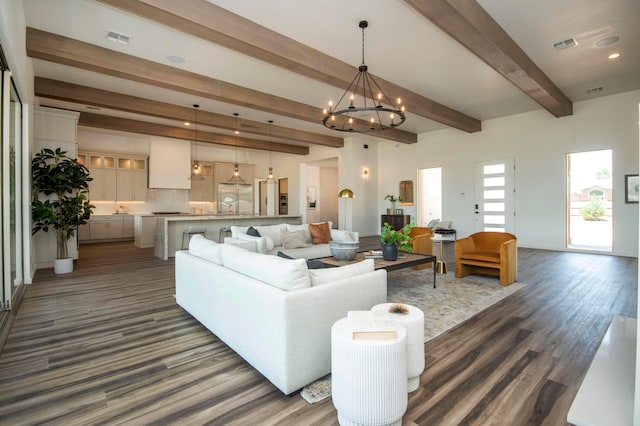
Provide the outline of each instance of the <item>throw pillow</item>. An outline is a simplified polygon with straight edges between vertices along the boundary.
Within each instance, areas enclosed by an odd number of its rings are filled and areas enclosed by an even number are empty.
[[[286,224],[286,231],[291,232],[300,231],[300,230],[304,231],[305,235],[305,240],[307,243],[311,243],[311,235],[309,229],[309,225],[307,224],[295,225],[290,224]]]
[[[247,230],[246,234],[257,237],[261,237],[260,233],[252,226],[250,226]]]
[[[315,259],[308,259],[310,260],[306,260],[308,270],[309,269],[315,269],[332,268],[336,267],[333,265],[327,264]],[[278,250],[277,255],[278,256],[287,259],[296,259]]]
[[[433,227],[436,229],[449,229],[451,226],[452,221],[440,221]]]
[[[288,249],[308,247],[305,238],[305,233],[302,229],[298,231],[290,232],[285,231],[281,231],[282,245],[283,249]]]
[[[334,241],[355,241],[355,239],[351,232],[344,230],[331,229],[330,231],[331,235],[331,239]]]
[[[328,243],[331,239],[331,235],[329,225],[327,222],[325,222],[318,224],[309,224],[309,229],[311,234],[312,240],[312,244],[321,244]]]
[[[309,270],[311,281],[311,285],[315,286],[333,282],[344,279],[357,276],[374,271],[374,263],[373,259],[366,259],[363,261],[356,263],[338,267],[322,269]]]

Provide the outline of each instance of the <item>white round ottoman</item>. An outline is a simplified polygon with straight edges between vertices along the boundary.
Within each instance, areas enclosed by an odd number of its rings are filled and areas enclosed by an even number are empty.
[[[396,313],[388,313],[388,316],[397,324],[403,325],[407,332],[407,369],[408,385],[407,383],[408,392],[414,392],[419,386],[420,376],[424,370],[425,366],[424,337],[424,313],[418,308],[410,305],[402,304],[410,311],[407,315]],[[375,306],[370,310],[388,312],[389,308],[394,303],[383,303]]]
[[[353,340],[351,331],[347,318],[342,318],[332,326],[331,364],[332,368],[332,395],[333,403],[337,410],[339,425],[402,425],[402,417],[406,411],[408,402],[406,372],[406,330],[401,326],[397,326],[397,340]]]

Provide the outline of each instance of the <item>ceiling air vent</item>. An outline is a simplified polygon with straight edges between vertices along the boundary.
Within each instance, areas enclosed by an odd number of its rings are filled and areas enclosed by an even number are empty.
[[[108,31],[107,34],[107,39],[111,41],[117,42],[123,44],[128,45],[130,40],[130,36],[120,33],[113,31]]]
[[[586,90],[586,93],[592,93],[601,92],[603,91],[603,87],[601,86],[597,86],[599,87],[594,87]]]
[[[579,44],[575,37],[573,37],[568,39],[554,43],[553,44],[554,49],[558,51],[573,47]]]

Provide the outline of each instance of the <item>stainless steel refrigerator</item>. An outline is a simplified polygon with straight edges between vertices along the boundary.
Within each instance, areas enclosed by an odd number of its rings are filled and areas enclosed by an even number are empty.
[[[253,214],[253,188],[251,184],[218,183],[218,214]]]

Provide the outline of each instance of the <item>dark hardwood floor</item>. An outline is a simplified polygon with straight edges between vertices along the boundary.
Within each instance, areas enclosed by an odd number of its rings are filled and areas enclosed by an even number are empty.
[[[336,425],[338,420],[331,399],[310,406],[297,394],[288,398],[174,303],[174,262],[155,259],[152,249],[137,249],[130,243],[83,245],[73,273],[56,277],[51,270],[40,270],[26,292],[0,358],[0,425],[49,424],[77,425],[104,424]],[[509,297],[426,344],[426,367],[418,390],[410,394],[404,425],[564,425],[570,404],[613,315],[636,316],[637,286],[637,258],[520,249],[518,280],[527,285]],[[452,271],[453,244],[446,244],[446,258]]]

